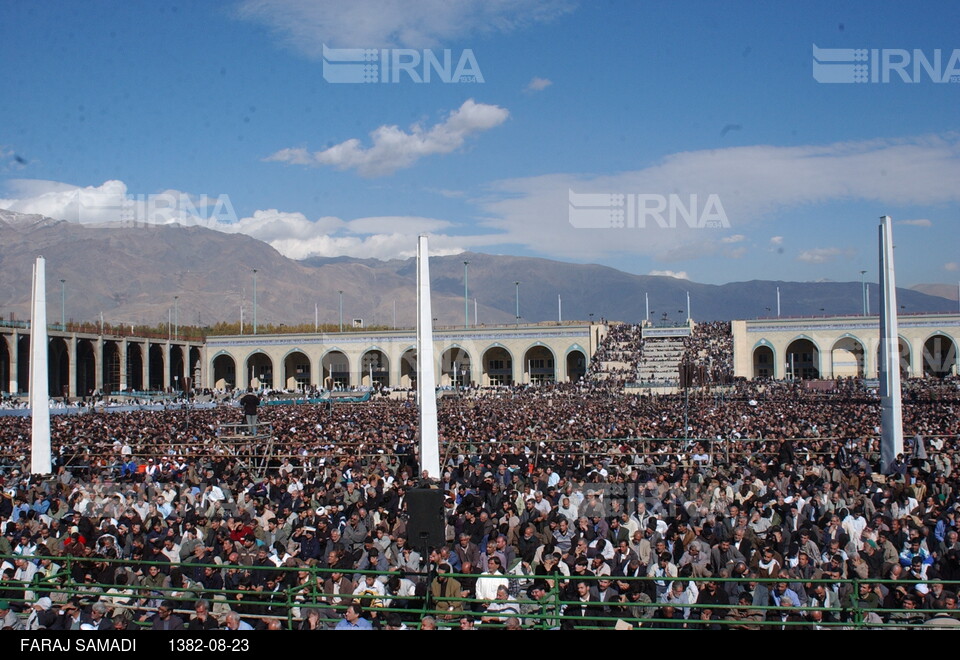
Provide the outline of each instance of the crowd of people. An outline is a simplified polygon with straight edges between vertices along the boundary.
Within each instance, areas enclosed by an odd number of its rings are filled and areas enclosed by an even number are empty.
[[[684,352],[682,363],[693,367],[693,382],[700,384],[732,382],[734,377],[733,360],[733,342],[730,322],[718,322],[696,323],[691,334],[683,340]]]
[[[625,384],[636,380],[638,363],[642,352],[642,325],[619,323],[606,325],[606,333],[592,357],[585,376],[586,380],[592,384],[594,388],[621,389]]]
[[[30,476],[30,419],[0,416],[2,495],[0,499],[0,618],[5,628],[52,629],[373,628],[500,627],[512,629],[628,625],[699,628],[826,627],[851,624],[859,617],[874,625],[909,626],[931,620],[958,619],[960,471],[960,380],[906,381],[903,420],[909,450],[890,465],[879,464],[880,401],[864,386],[817,392],[798,382],[741,382],[693,391],[689,397],[628,395],[589,382],[500,388],[442,400],[438,411],[443,475],[432,484],[422,480],[417,447],[417,408],[409,402],[380,398],[365,403],[261,406],[257,424],[269,425],[273,437],[246,434],[242,411],[233,407],[92,413],[52,418],[55,477]],[[444,493],[444,537],[425,549],[408,536],[410,491],[430,486]]]
[[[643,324],[616,324],[607,326],[607,334],[593,357],[587,377],[595,385],[620,388],[629,383],[675,385],[681,381],[699,385],[729,383],[733,381],[733,345],[730,322],[717,322],[694,323],[689,335],[678,338],[643,338]]]

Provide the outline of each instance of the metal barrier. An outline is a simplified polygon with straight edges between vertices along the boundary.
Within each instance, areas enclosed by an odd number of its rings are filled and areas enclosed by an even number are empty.
[[[650,577],[489,574],[446,573],[445,577],[459,582],[488,579],[505,580],[510,594],[508,601],[468,598],[456,593],[433,596],[436,573],[409,573],[303,567],[158,562],[67,556],[59,557],[30,557],[31,562],[49,558],[61,568],[52,576],[37,574],[32,582],[0,581],[0,585],[14,610],[27,610],[40,596],[48,596],[57,605],[75,596],[88,605],[102,598],[113,616],[128,616],[135,625],[150,625],[149,619],[160,601],[173,601],[177,613],[192,614],[196,600],[207,599],[213,616],[220,619],[231,610],[250,622],[280,620],[288,630],[299,628],[313,610],[318,611],[317,624],[332,628],[352,601],[360,604],[367,615],[381,620],[395,612],[408,628],[419,628],[429,616],[440,627],[457,627],[465,616],[475,627],[503,627],[507,619],[516,619],[523,628],[540,629],[571,628],[657,628],[753,629],[826,628],[859,629],[954,627],[960,625],[959,610],[872,606],[871,592],[913,588],[913,582],[885,580],[835,579],[808,580],[709,578],[666,579]],[[191,581],[181,585],[79,583],[72,578],[76,570],[97,563],[116,564],[136,574],[156,565],[171,573],[207,568],[264,582],[267,575],[284,578],[271,592],[261,588],[209,589]],[[732,593],[748,593],[751,603],[688,602],[648,596],[601,598],[595,588],[600,580],[618,581],[642,594],[668,593],[674,583],[683,583],[682,596],[693,591],[689,585],[716,584],[718,593],[732,583],[743,585]],[[385,580],[395,576],[420,584],[414,595],[344,594],[324,591],[323,580],[336,573],[357,577],[372,575]],[[772,605],[769,590],[782,583],[801,595],[793,606]],[[823,583],[835,606],[811,606],[807,590]],[[562,585],[584,581],[590,589],[584,600],[565,600]],[[525,591],[536,580],[547,587],[540,598],[532,600]],[[956,594],[960,581],[936,581]],[[11,561],[20,557],[0,555],[0,561]],[[9,596],[23,589],[24,598]],[[869,586],[861,599],[860,586]]]

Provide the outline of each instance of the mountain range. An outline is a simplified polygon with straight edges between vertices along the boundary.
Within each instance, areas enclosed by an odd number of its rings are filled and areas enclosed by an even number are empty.
[[[210,325],[219,321],[237,322],[242,305],[246,324],[252,323],[254,268],[256,272],[257,317],[260,324],[313,324],[316,312],[321,323],[338,323],[341,291],[345,325],[358,318],[371,325],[411,327],[415,319],[415,259],[311,258],[299,261],[287,258],[267,244],[248,236],[179,225],[93,226],[0,210],[0,314],[4,319],[28,317],[32,262],[38,254],[46,257],[48,319],[59,321],[61,299],[66,319],[93,321],[102,313],[106,323],[162,325],[175,310],[180,325]],[[649,295],[651,319],[685,319],[688,291],[694,320],[721,320],[775,316],[778,286],[783,316],[859,314],[862,310],[861,282],[794,282],[759,280],[714,285],[661,276],[636,275],[599,265],[566,263],[547,259],[467,252],[431,258],[434,315],[439,326],[464,324],[464,261],[468,261],[470,323],[498,324],[515,322],[518,286],[521,322],[557,321],[559,296],[563,320],[609,319],[636,322],[645,316],[645,294]],[[957,312],[957,288],[942,284],[922,284],[910,289],[898,288],[898,302],[904,312]],[[870,310],[879,310],[878,286],[870,285]]]

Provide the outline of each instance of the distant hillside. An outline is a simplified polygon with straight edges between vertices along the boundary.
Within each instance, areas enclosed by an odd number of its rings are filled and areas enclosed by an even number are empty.
[[[960,298],[960,290],[956,284],[934,284],[917,284],[910,289],[916,291],[929,295],[944,298],[946,299],[956,301]]]

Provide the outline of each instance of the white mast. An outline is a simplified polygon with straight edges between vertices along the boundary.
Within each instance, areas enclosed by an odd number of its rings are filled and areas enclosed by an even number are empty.
[[[880,276],[880,296],[882,308],[880,319],[880,367],[879,372],[881,407],[881,473],[889,474],[891,464],[896,456],[903,453],[902,399],[900,377],[900,361],[895,276],[893,255],[892,222],[890,216],[881,216],[879,254]]]
[[[45,261],[43,257],[38,257],[33,272],[33,288],[32,286],[29,380],[29,403],[31,410],[32,422],[31,474],[49,475],[52,471],[51,456],[51,440],[48,392],[48,346],[45,286]]]
[[[418,240],[417,301],[418,312],[417,331],[417,391],[419,406],[421,472],[426,474],[431,479],[440,479],[440,465],[435,375],[432,323],[431,289],[430,285],[428,240],[426,236],[421,235]]]

